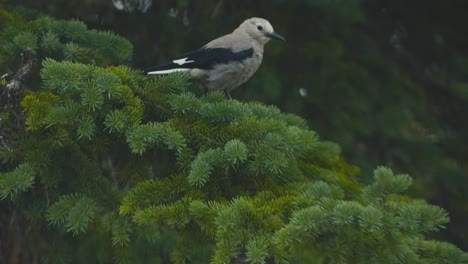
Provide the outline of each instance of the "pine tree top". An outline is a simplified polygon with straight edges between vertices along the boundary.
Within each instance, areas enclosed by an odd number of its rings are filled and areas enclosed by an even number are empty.
[[[40,69],[40,81],[33,84],[34,88],[22,94],[20,106],[24,114],[24,125],[10,145],[0,147],[2,162],[0,177],[0,202],[16,209],[32,224],[32,239],[49,238],[45,246],[37,246],[45,260],[51,261],[69,257],[80,262],[104,261],[131,262],[164,261],[169,255],[172,262],[253,263],[416,263],[468,263],[468,255],[451,244],[427,239],[427,234],[443,228],[450,218],[442,208],[403,195],[412,182],[411,176],[393,173],[389,168],[379,167],[374,171],[374,181],[366,186],[357,180],[358,169],[344,161],[336,144],[320,140],[317,134],[298,116],[281,112],[278,108],[259,103],[228,100],[220,93],[210,93],[198,97],[189,91],[187,74],[175,74],[155,79],[147,79],[141,73],[126,66],[108,66],[129,59],[132,45],[114,34],[90,30],[79,21],[60,21],[41,17],[22,26],[6,27],[1,36],[15,39],[7,51],[26,45],[37,54],[52,54],[35,66]]]

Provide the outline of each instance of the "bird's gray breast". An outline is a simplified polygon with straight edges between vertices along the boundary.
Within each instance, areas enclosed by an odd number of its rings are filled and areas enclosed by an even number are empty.
[[[240,73],[240,81],[239,85],[240,85],[246,82],[247,80],[251,78],[253,74],[257,71],[262,61],[262,54],[254,53],[252,58],[246,60],[242,62],[243,66],[242,73]]]

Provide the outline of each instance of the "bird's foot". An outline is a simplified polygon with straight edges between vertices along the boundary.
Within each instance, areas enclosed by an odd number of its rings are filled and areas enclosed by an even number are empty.
[[[228,90],[224,90],[225,95],[227,96],[229,100],[232,100],[232,98]]]

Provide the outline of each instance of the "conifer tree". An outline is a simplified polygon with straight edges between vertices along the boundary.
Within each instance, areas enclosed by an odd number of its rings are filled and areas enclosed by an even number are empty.
[[[321,140],[302,118],[261,103],[228,100],[219,92],[196,97],[188,88],[188,75],[175,74],[155,79],[145,77],[141,72],[122,65],[131,57],[132,47],[128,41],[112,33],[90,30],[80,21],[65,21],[42,17],[10,24],[9,18],[19,15],[10,13],[1,17],[5,28],[1,33],[0,69],[15,72],[27,65],[18,61],[21,53],[33,56],[37,61],[18,89],[7,89],[17,75],[6,76],[2,82],[2,112],[0,158],[0,199],[2,219],[15,213],[29,230],[24,243],[29,246],[29,261],[36,258],[45,263],[289,263],[468,263],[468,255],[451,244],[429,239],[427,235],[442,228],[450,220],[444,209],[404,195],[412,181],[410,176],[394,173],[388,167],[375,168],[373,183],[364,186],[356,177],[358,169],[341,159],[339,145]]]

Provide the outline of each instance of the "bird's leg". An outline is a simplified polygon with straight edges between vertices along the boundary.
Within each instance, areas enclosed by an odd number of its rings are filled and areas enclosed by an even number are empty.
[[[232,98],[228,90],[224,90],[225,95],[229,98],[228,99],[232,100]]]

